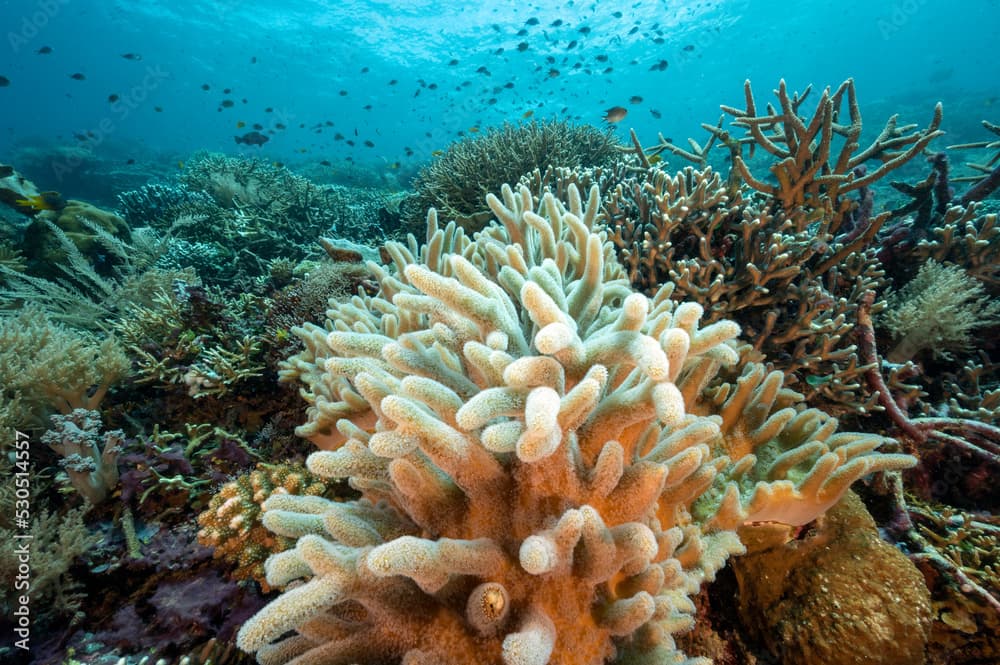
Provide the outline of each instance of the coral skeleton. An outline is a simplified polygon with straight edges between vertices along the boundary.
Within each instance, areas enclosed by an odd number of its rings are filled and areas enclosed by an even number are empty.
[[[874,435],[836,432],[838,421],[814,409],[802,409],[800,395],[783,387],[781,373],[750,362],[733,382],[739,327],[728,319],[700,326],[701,305],[673,302],[670,283],[650,297],[634,292],[606,234],[593,231],[601,204],[596,186],[585,200],[571,184],[565,202],[548,193],[537,199],[524,187],[486,198],[496,220],[471,240],[453,222],[441,229],[431,210],[426,245],[388,243],[394,270],[369,263],[381,289],[331,308],[326,328],[309,324],[295,330],[307,348],[286,363],[283,379],[303,382],[302,394],[310,401],[309,422],[298,429],[321,448],[307,459],[307,468],[320,479],[348,479],[362,498],[340,503],[313,496],[273,495],[264,502],[263,524],[280,536],[298,540],[294,548],[270,557],[265,566],[268,584],[286,591],[242,626],[237,644],[264,663],[551,664],[620,663],[708,663],[679,652],[673,636],[694,626],[693,596],[732,556],[745,552],[736,528],[755,522],[806,525],[835,503],[855,480],[872,472],[905,468],[916,461],[910,456],[875,451],[886,440]]]

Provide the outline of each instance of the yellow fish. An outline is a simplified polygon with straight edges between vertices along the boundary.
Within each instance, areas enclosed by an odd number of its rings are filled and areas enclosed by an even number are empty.
[[[22,207],[30,208],[37,211],[50,210],[59,210],[65,207],[66,203],[58,192],[48,191],[23,199],[16,199],[15,204]]]
[[[183,169],[185,165],[183,161],[178,161],[177,164],[178,168],[182,170],[184,170]]]
[[[236,123],[236,128],[238,129],[242,128],[246,126],[246,123],[243,121],[241,120]]]

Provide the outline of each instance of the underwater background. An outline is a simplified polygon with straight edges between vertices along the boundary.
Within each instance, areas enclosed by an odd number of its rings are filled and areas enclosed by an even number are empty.
[[[976,139],[979,119],[996,103],[1000,67],[990,48],[998,38],[995,1],[971,0],[952,6],[936,2],[840,3],[834,11],[827,3],[731,2],[536,3],[334,2],[243,3],[239,2],[146,3],[54,2],[3,2],[5,48],[0,56],[0,74],[10,81],[4,94],[0,150],[76,148],[105,163],[115,178],[137,184],[153,164],[174,166],[198,149],[262,157],[293,166],[328,161],[331,178],[359,165],[400,181],[464,133],[532,116],[598,124],[606,108],[622,105],[630,112],[618,133],[632,126],[644,142],[654,142],[659,131],[680,141],[701,135],[700,122],[715,122],[719,104],[738,102],[745,78],[770,90],[782,77],[793,90],[834,85],[853,76],[870,119],[906,112],[908,121],[924,120],[928,103],[945,102],[950,143]],[[32,163],[25,173],[70,196],[93,195],[72,174]],[[270,141],[260,146],[233,143],[257,124]]]
[[[1000,663],[1000,58],[1000,1],[779,2],[770,0],[605,2],[0,0],[0,663],[382,663],[983,664]],[[620,487],[595,499],[603,456],[577,448],[577,429],[564,424],[577,386],[600,386],[591,426],[605,409],[643,415],[616,433],[626,451]],[[524,585],[484,554],[449,555],[434,538],[493,540],[517,567],[519,543],[567,537],[577,527],[567,564],[546,569],[545,584]],[[525,481],[540,459],[490,437],[530,429],[546,410],[580,481]],[[499,323],[516,311],[527,341],[520,352],[559,359],[558,401],[539,409],[527,393],[550,380],[543,372],[514,386],[514,334]],[[419,535],[427,545],[329,592],[333,572]],[[511,519],[504,527],[477,509],[476,488],[493,462],[513,479],[485,503]],[[375,457],[417,466],[445,488],[422,497]],[[434,443],[461,429],[479,452],[454,470]],[[558,323],[593,367],[583,370],[538,339]],[[588,555],[609,541],[617,567],[597,582]],[[402,397],[419,403],[419,417],[382,406]],[[403,583],[389,591],[370,581],[390,568]],[[661,489],[628,520],[620,515],[642,502],[644,482]],[[474,345],[492,350],[493,373],[476,364]],[[686,420],[670,421],[661,382]],[[512,284],[540,284],[541,306]],[[482,405],[503,390],[514,396],[503,407]],[[621,536],[630,524],[654,545]],[[660,355],[682,369],[655,371]]]

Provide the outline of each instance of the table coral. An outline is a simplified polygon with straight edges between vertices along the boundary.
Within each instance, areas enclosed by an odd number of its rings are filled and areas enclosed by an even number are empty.
[[[702,326],[700,305],[673,302],[669,283],[650,298],[633,292],[607,238],[592,231],[601,203],[595,186],[584,203],[574,185],[565,204],[549,193],[537,201],[525,187],[487,200],[497,221],[471,241],[454,223],[439,229],[435,212],[428,214],[428,243],[386,246],[395,270],[370,265],[381,287],[376,297],[361,295],[330,310],[329,325],[298,328],[309,348],[288,362],[285,379],[300,378],[311,401],[310,423],[299,430],[326,448],[309,456],[307,468],[321,478],[347,478],[363,498],[339,504],[317,497],[273,496],[264,503],[263,524],[281,536],[297,539],[296,547],[267,560],[267,583],[287,590],[241,628],[237,643],[264,663],[357,662],[555,664],[598,663],[705,663],[682,655],[672,637],[694,625],[692,595],[734,555],[745,551],[735,529],[754,520],[804,525],[832,506],[854,480],[871,472],[911,466],[911,456],[876,453],[883,438],[837,431],[836,419],[800,406],[801,396],[782,387],[782,375],[751,363],[734,384],[716,378],[721,367],[736,365],[736,324],[725,320]]]

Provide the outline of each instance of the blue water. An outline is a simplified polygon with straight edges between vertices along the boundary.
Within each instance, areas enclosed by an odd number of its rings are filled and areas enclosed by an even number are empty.
[[[700,122],[716,122],[720,103],[743,106],[742,81],[752,78],[759,100],[768,100],[781,77],[794,89],[838,84],[847,77],[855,78],[868,130],[876,132],[891,112],[926,127],[934,102],[944,101],[949,143],[984,138],[977,130],[980,119],[997,120],[1000,68],[994,47],[1000,40],[1000,4],[995,0],[861,2],[751,1],[515,2],[274,0],[257,2],[10,0],[0,2],[0,74],[11,82],[0,90],[0,160],[15,147],[45,149],[75,146],[102,160],[181,161],[197,150],[257,154],[291,165],[322,160],[412,171],[460,136],[530,114],[535,118],[559,117],[598,124],[606,108],[623,105],[630,113],[616,128],[622,139],[633,126],[644,143],[655,143],[658,131],[680,143],[689,136],[704,140]],[[260,147],[237,144],[233,137],[250,132],[256,122],[270,141]]]

